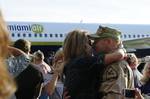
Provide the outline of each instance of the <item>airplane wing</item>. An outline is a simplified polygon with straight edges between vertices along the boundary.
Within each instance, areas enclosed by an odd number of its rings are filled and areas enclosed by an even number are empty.
[[[125,47],[125,48],[130,49],[139,49],[150,48],[150,37],[146,38],[139,39],[129,40],[123,41],[123,43]]]

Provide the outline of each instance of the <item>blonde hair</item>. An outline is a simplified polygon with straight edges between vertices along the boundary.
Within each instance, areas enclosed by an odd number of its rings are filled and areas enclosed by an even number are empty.
[[[141,80],[141,81],[144,85],[150,78],[149,76],[148,78],[147,72],[150,71],[149,67],[150,69],[150,62],[147,62],[144,67],[144,68],[142,72],[143,72],[143,76]]]
[[[6,57],[7,52],[8,54],[8,50],[7,46],[8,46],[10,42],[9,43],[10,39],[9,41],[9,36],[6,25],[3,19],[2,14],[0,11],[0,57],[2,58]]]
[[[54,69],[59,68],[60,72],[60,75],[62,73],[64,66],[64,54],[62,48],[61,48],[57,50],[54,56],[53,63],[53,67]],[[58,63],[62,63],[58,65],[57,66]]]
[[[35,59],[38,60],[44,60],[44,53],[42,51],[38,50],[39,51],[34,52],[34,54],[33,54]]]
[[[13,80],[10,76],[6,68],[6,66],[4,62],[6,61],[4,61],[6,57],[6,56],[8,53],[9,38],[7,28],[5,23],[3,19],[1,11],[0,12],[0,99],[8,99],[8,97],[9,97],[15,92],[16,88],[15,84]]]
[[[60,60],[63,60],[64,58],[64,54],[62,48],[61,48],[57,51],[56,52],[54,56],[54,62],[56,62]]]
[[[84,56],[88,54],[85,50],[86,48],[86,44],[89,40],[87,36],[88,32],[84,30],[74,30],[70,32],[69,32],[64,41],[63,49],[64,53],[64,61],[67,62],[71,59],[75,58],[82,55]]]

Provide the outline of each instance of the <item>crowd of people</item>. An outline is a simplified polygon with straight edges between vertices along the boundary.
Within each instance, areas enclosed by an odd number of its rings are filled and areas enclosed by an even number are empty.
[[[91,34],[86,30],[76,29],[68,33],[64,41],[62,47],[54,55],[50,64],[46,63],[44,60],[45,58],[43,52],[39,50],[32,53],[30,53],[31,49],[31,45],[30,41],[24,39],[20,39],[16,41],[11,46],[10,43],[9,34],[1,13],[0,14],[0,76],[0,99],[150,99],[150,61],[146,62],[144,67],[143,72],[139,72],[137,68],[139,66],[140,62],[134,53],[127,53],[125,49],[122,44],[121,37],[121,32],[115,29],[108,27],[99,26],[95,34]],[[134,92],[131,95],[131,90]]]

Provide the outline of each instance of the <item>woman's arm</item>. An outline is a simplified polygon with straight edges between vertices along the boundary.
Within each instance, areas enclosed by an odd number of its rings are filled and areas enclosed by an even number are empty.
[[[123,50],[125,49],[118,49],[118,50],[112,53],[106,54],[104,60],[105,64],[107,65],[120,60],[124,59],[127,55],[125,51]]]
[[[62,67],[63,63],[62,62],[58,62],[55,64],[54,73],[52,76],[52,79],[50,81],[46,86],[45,89],[46,87],[46,92],[50,95],[52,95],[55,90],[56,85],[58,80],[58,78],[60,75],[62,71]]]
[[[52,76],[52,78],[49,83],[45,86],[46,90],[45,88],[46,92],[47,93],[49,94],[47,95],[52,95],[54,93],[55,89],[58,79],[58,74],[56,73],[55,72]]]

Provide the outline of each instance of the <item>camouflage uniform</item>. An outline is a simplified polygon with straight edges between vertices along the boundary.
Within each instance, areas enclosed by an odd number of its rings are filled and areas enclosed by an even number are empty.
[[[102,83],[99,90],[100,92],[104,92],[105,96],[104,95],[103,99],[121,99],[123,98],[122,91],[125,88],[134,88],[133,74],[131,69],[126,61],[120,61],[115,63],[114,63],[106,67],[106,68],[103,75],[102,79]]]
[[[125,60],[122,60],[107,66],[106,67],[103,72],[101,85],[99,89],[99,91],[103,93],[104,95],[103,99],[124,99],[123,96],[122,92],[124,88],[134,88],[133,74],[131,69],[128,64]],[[100,26],[96,33],[97,34],[93,34],[89,36],[90,38],[94,40],[106,38],[112,38],[118,41],[121,41],[120,36],[121,34],[122,33],[116,30],[111,28],[105,27]]]
[[[24,69],[26,69],[30,62],[30,57],[28,55],[22,54],[18,56],[17,57],[11,56],[10,57],[6,59],[6,63],[8,67],[8,70],[11,75],[15,77],[19,75]]]

